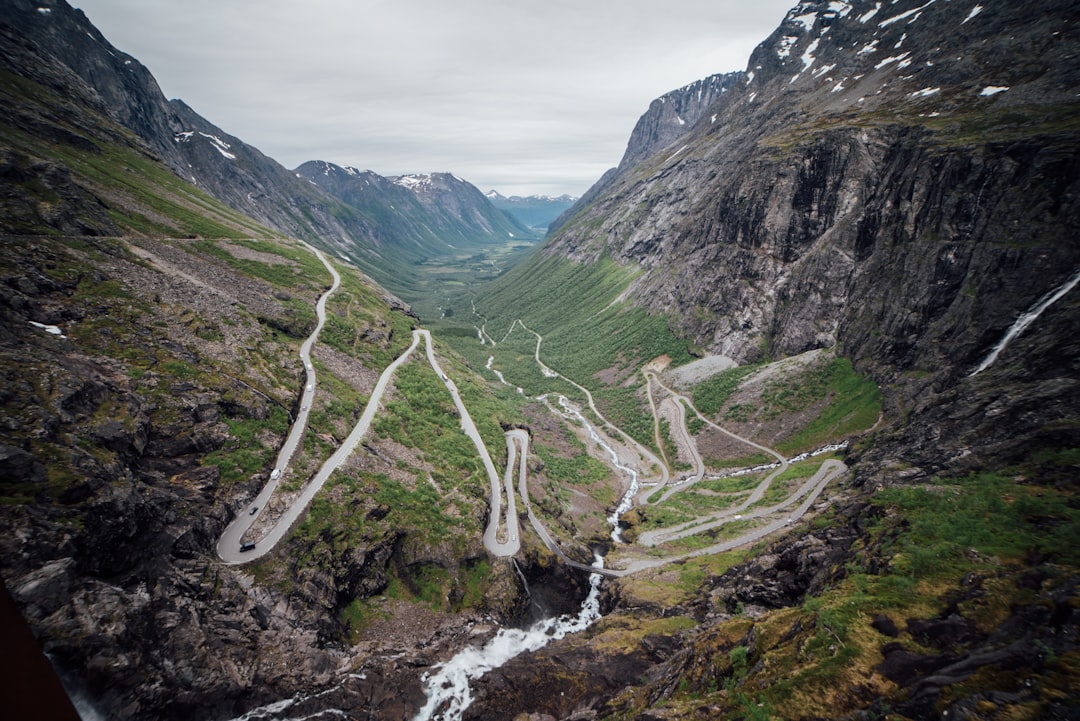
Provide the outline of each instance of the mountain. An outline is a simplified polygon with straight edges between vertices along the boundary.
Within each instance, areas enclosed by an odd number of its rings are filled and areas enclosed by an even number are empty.
[[[574,204],[577,199],[565,194],[557,197],[534,195],[525,197],[519,196],[506,197],[494,190],[490,190],[485,195],[495,207],[508,212],[528,227],[538,229],[545,229],[561,214]]]
[[[20,43],[49,49],[49,63],[57,71],[52,77],[33,65],[41,61],[36,50],[9,70],[25,77],[37,77],[93,106],[136,136],[154,156],[164,162],[174,173],[243,215],[283,234],[303,239],[329,251],[354,258],[370,274],[401,291],[401,279],[418,260],[457,247],[511,237],[531,237],[536,233],[491,207],[478,189],[447,174],[433,174],[428,182],[413,184],[411,193],[400,192],[408,186],[381,179],[378,192],[359,195],[319,174],[315,160],[291,171],[199,115],[181,100],[166,100],[150,72],[138,60],[112,46],[81,12],[62,2],[43,4],[18,0],[5,0],[5,22],[14,29]],[[354,204],[342,202],[337,191],[353,199]],[[13,53],[7,60],[13,64],[18,58]]]
[[[289,172],[157,91],[149,72],[105,42],[82,14],[62,2],[0,0],[0,243],[0,578],[67,686],[111,719],[354,717],[414,719],[445,660],[494,638],[500,651],[535,617],[572,614],[592,587],[586,563],[606,554],[593,625],[518,656],[471,683],[470,719],[881,718],[1072,718],[1078,705],[1080,505],[1076,495],[1080,420],[1078,90],[1076,8],[1060,0],[983,7],[972,0],[801,2],[755,51],[746,70],[689,85],[648,106],[623,157],[563,218],[540,250],[515,267],[509,226],[475,188],[447,174],[387,178],[318,161]],[[403,359],[419,319],[346,259],[392,274],[446,274],[444,234],[507,251],[462,271],[434,329],[440,372],[419,352]],[[369,431],[273,552],[250,564],[223,563],[214,547],[232,518],[279,513],[350,436],[369,403],[376,412]],[[521,547],[512,560],[495,556],[482,539],[504,462],[510,481],[516,456],[508,432],[529,446],[521,456]],[[275,468],[292,420],[307,411],[308,426],[269,503],[252,502]],[[618,470],[632,456],[647,486],[611,526],[632,474]],[[464,407],[499,469],[490,475],[465,429]],[[649,545],[644,538],[677,525],[695,533]],[[824,465],[846,472],[813,487]],[[771,471],[766,447],[788,459]],[[709,529],[702,512],[731,521]]]
[[[1076,594],[1073,543],[1048,533],[1044,512],[1075,532],[1075,449],[1080,446],[1080,346],[1077,342],[1080,200],[1080,78],[1075,59],[1080,37],[1076,4],[1054,0],[1022,5],[898,0],[893,2],[800,2],[752,55],[745,72],[724,77],[724,89],[683,125],[670,100],[654,102],[636,128],[624,158],[554,225],[543,249],[470,300],[492,339],[520,321],[543,337],[546,361],[588,385],[606,417],[631,419],[643,397],[635,371],[704,358],[754,367],[825,352],[844,357],[882,390],[881,420],[844,456],[854,475],[847,498],[832,505],[819,533],[768,545],[743,563],[700,570],[711,577],[687,595],[658,593],[658,587],[689,579],[669,573],[619,585],[608,627],[634,628],[643,617],[687,614],[689,628],[598,652],[599,638],[570,640],[486,675],[481,692],[511,712],[544,708],[557,718],[588,705],[604,718],[915,718],[989,715],[1023,707],[1045,718],[1072,713],[1076,694],[999,696],[1019,689],[1004,677],[1015,672],[1055,687],[1056,655],[1038,652],[1057,631],[1030,604],[1046,604],[1072,630],[1078,618],[1063,606]],[[780,397],[730,396],[739,381],[721,373],[699,385],[725,399],[715,416],[762,439],[786,433],[770,426]],[[1000,518],[974,499],[1045,498],[1046,511]],[[543,705],[558,686],[582,685],[568,706]],[[997,614],[985,615],[993,586],[1008,598]],[[1026,600],[1019,590],[1027,576],[1040,579]],[[1007,551],[1002,543],[1014,531],[1025,539]],[[484,705],[475,718],[495,718],[494,705]],[[625,663],[640,679],[614,671]]]
[[[17,42],[49,50],[45,66],[32,67],[39,60],[40,50],[9,71],[38,80],[82,103],[88,103],[130,132],[177,175],[241,213],[279,231],[336,250],[370,242],[372,229],[367,219],[335,203],[271,159],[207,121],[180,100],[166,100],[150,72],[138,60],[112,46],[81,12],[64,2],[38,3],[21,0],[5,0],[5,23],[18,37]],[[14,63],[19,56],[8,55],[7,62]]]
[[[1073,199],[1078,79],[1070,62],[1072,5],[1048,1],[1038,22],[1023,8],[992,8],[953,2],[887,4],[801,3],[754,53],[740,83],[725,77],[726,91],[692,124],[667,123],[668,135],[646,130],[661,125],[670,102],[654,102],[637,127],[623,163],[589,192],[551,237],[534,265],[555,257],[580,265],[607,257],[638,272],[619,298],[664,318],[695,347],[748,362],[835,346],[887,386],[924,376],[907,391],[913,397],[934,387],[947,388],[971,371],[1018,315],[1080,268],[1080,248],[1069,239],[1079,211]],[[980,444],[997,434],[973,433],[946,456]],[[531,271],[521,266],[500,283],[510,288]],[[1023,427],[1033,433],[1044,418]]]
[[[415,263],[430,257],[444,255],[453,251],[517,237],[527,238],[532,236],[527,228],[493,206],[475,186],[449,173],[419,174],[386,178],[375,173],[322,161],[309,161],[296,169],[295,174],[360,213],[372,219],[377,228],[377,245],[387,250],[396,249],[399,257]]]

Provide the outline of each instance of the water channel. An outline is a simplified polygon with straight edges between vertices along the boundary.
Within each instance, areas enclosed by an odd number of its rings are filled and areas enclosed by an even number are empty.
[[[481,646],[466,648],[425,676],[424,683],[427,702],[412,721],[459,721],[472,701],[470,681],[480,677],[522,653],[538,650],[552,641],[584,630],[600,618],[599,592],[602,576],[596,572],[589,577],[590,589],[578,613],[572,616],[567,614],[538,621],[526,629],[506,628],[499,630],[493,638]],[[581,423],[592,441],[606,453],[611,464],[629,478],[629,488],[617,508],[607,520],[612,524],[612,539],[621,543],[619,532],[620,516],[632,507],[634,497],[639,489],[638,472],[620,462],[616,452],[577,409],[563,396],[558,396],[558,402],[566,416]],[[593,566],[603,568],[603,557],[595,556]],[[506,383],[501,374],[495,371],[502,382]],[[494,371],[489,360],[488,368]]]

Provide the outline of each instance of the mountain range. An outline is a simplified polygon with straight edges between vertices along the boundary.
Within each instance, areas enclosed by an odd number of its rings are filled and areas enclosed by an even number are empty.
[[[364,181],[372,183],[366,196],[346,190],[347,183],[331,183],[313,169],[313,160],[292,171],[208,121],[181,100],[166,100],[150,72],[136,59],[112,46],[79,10],[62,3],[49,4],[15,0],[4,3],[12,50],[5,55],[6,70],[17,75],[45,80],[69,102],[93,108],[135,136],[129,139],[170,168],[175,174],[240,213],[280,233],[314,242],[336,253],[346,255],[379,280],[396,290],[416,259],[445,252],[449,242],[458,247],[504,241],[508,237],[534,238],[537,234],[512,217],[494,208],[477,188],[448,174],[433,174],[439,180],[426,184],[397,183],[367,171]],[[47,110],[33,113],[44,98],[23,96],[20,88],[8,100],[17,109],[16,124],[54,125],[57,117]],[[33,201],[28,199],[26,222],[8,228],[9,232],[27,232],[38,226],[62,232],[76,230],[33,215]],[[41,60],[30,46],[50,49],[51,73],[33,65]],[[96,227],[83,230],[115,235],[126,229],[103,221]],[[395,201],[406,204],[401,213],[392,206]],[[356,177],[343,172],[344,181]]]
[[[578,199],[566,194],[556,197],[535,195],[526,197],[516,196],[505,197],[495,190],[490,190],[485,195],[496,208],[506,211],[531,228],[546,229],[558,216],[574,204]]]
[[[796,4],[740,71],[713,75],[653,99],[631,133],[623,159],[580,198],[502,198],[444,172],[390,177],[314,159],[291,171],[161,92],[148,69],[109,43],[81,12],[60,0],[0,0],[0,224],[5,252],[0,262],[0,578],[70,693],[110,717],[130,719],[349,716],[412,719],[426,698],[422,677],[462,649],[539,616],[573,613],[590,588],[579,568],[605,553],[600,619],[587,629],[513,658],[474,681],[468,719],[1074,718],[1080,705],[1080,501],[1080,318],[1080,12],[1070,0],[985,4],[972,0],[806,0]],[[292,420],[310,411],[310,425],[265,511],[276,514],[347,438],[387,368],[404,354],[421,320],[432,328],[441,372],[415,359],[399,368],[368,434],[277,550],[250,566],[221,563],[213,546],[231,519],[261,510],[251,502],[273,471]],[[487,481],[448,387],[476,419],[476,435],[512,470],[511,430],[529,437],[518,515],[545,521],[549,536],[524,531],[513,562],[493,556],[480,538],[491,511]],[[733,515],[772,459],[787,457],[761,504],[776,504],[777,532],[748,539],[757,505]],[[450,255],[481,264],[438,286],[441,318],[418,318],[407,303]],[[814,451],[846,470],[794,512]],[[617,469],[633,451],[652,487],[616,514],[626,483]],[[650,546],[642,542],[669,528],[703,526],[701,508],[732,523]],[[317,328],[311,363],[297,353]],[[704,554],[736,537],[738,548]]]

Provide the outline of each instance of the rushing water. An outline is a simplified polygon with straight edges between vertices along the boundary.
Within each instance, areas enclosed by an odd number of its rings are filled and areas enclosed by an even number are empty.
[[[639,475],[636,469],[622,464],[615,449],[607,443],[586,419],[581,412],[568,401],[566,397],[559,395],[559,404],[567,414],[582,423],[589,433],[590,440],[597,444],[607,455],[612,466],[626,474],[630,482],[629,487],[614,511],[607,519],[613,528],[611,535],[612,540],[619,543],[623,542],[620,526],[620,516],[632,508],[634,498],[640,489]]]
[[[577,616],[564,615],[539,621],[525,629],[501,629],[484,646],[466,648],[423,678],[427,700],[413,721],[459,721],[472,701],[470,682],[523,653],[537,650],[550,642],[584,630],[600,617],[599,598],[601,575],[593,572],[590,576],[590,589]],[[617,453],[573,405],[564,396],[559,396],[559,404],[567,415],[581,422],[588,431],[591,439],[607,454],[612,464],[627,475],[631,482],[630,488],[609,520],[613,527],[612,538],[619,542],[619,517],[631,507],[639,485],[637,471],[620,463]],[[509,385],[500,371],[492,367],[494,357],[489,357],[486,368],[494,373],[502,383]],[[593,565],[602,569],[604,560],[597,555]],[[542,366],[545,375],[554,372]]]
[[[981,372],[993,364],[1000,353],[1013,339],[1021,333],[1044,312],[1047,308],[1066,294],[1080,282],[1080,271],[1077,271],[1063,284],[1043,296],[1028,310],[1019,316],[1002,338],[974,371],[968,375],[973,376]]]
[[[593,572],[590,576],[590,590],[577,616],[564,615],[539,621],[526,629],[500,629],[492,639],[482,646],[465,649],[424,677],[426,704],[415,717],[413,721],[459,721],[472,701],[470,681],[480,677],[522,653],[539,649],[551,641],[585,629],[600,617],[599,594],[601,575]],[[629,488],[608,520],[613,528],[611,536],[615,542],[622,542],[619,525],[621,515],[632,508],[634,497],[640,489],[639,475],[636,469],[622,463],[615,449],[597,432],[595,428],[566,397],[559,395],[558,402],[565,415],[580,422],[587,431],[592,442],[604,451],[613,467],[624,473],[629,480]],[[510,385],[501,372],[493,367],[494,357],[489,356],[486,366],[503,384]],[[547,377],[558,377],[557,373],[540,362],[541,372]],[[602,569],[604,560],[597,555],[593,565]],[[482,328],[479,332],[483,343]]]
[[[494,356],[489,356],[485,368],[493,372],[493,373],[503,385],[511,385],[506,380],[502,372],[494,367],[493,368]],[[520,387],[516,387],[517,392],[520,394],[524,394],[524,390]]]
[[[599,593],[601,576],[595,573],[590,575],[590,590],[578,614],[574,616],[564,615],[539,621],[526,629],[500,629],[494,637],[481,647],[467,648],[437,667],[434,674],[425,676],[426,705],[415,716],[413,721],[459,721],[472,700],[469,682],[500,666],[521,653],[537,650],[551,641],[583,630],[600,618]],[[597,557],[593,565],[602,568],[602,559]]]

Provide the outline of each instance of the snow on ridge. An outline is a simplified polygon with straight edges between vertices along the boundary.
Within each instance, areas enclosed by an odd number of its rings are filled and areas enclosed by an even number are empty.
[[[831,0],[829,4],[829,11],[835,13],[842,18],[847,16],[852,11],[852,6],[848,3],[841,0]]]
[[[803,64],[803,71],[805,71],[811,67],[815,62],[815,58],[813,54],[816,51],[820,41],[820,38],[815,38],[810,44],[801,57]]]
[[[961,25],[965,24],[979,14],[984,8],[980,5],[975,5],[968,15],[961,23]]]
[[[783,59],[789,57],[792,49],[799,39],[798,36],[783,36],[777,49],[776,52],[779,57]]]
[[[37,12],[38,12],[43,15],[47,15],[51,14],[52,10],[51,8],[41,7],[37,7]]]
[[[899,62],[898,67],[905,67],[911,63],[911,61],[907,59],[910,54],[910,50],[899,55],[887,57],[876,64],[874,69],[879,69],[893,62]]]
[[[236,160],[236,155],[230,152],[229,153],[230,145],[213,135],[199,131],[199,135],[210,140],[213,146],[225,159]]]
[[[874,8],[861,16],[858,19],[860,23],[865,23],[874,17],[880,10],[882,3],[877,1]]]
[[[178,143],[183,142],[189,142],[193,135],[194,135],[195,131],[182,131],[180,132],[174,133],[174,141]]]
[[[801,24],[806,32],[810,32],[813,28],[819,15],[815,12],[789,17],[788,19],[795,23]]]
[[[1009,86],[987,86],[978,94],[982,97],[987,97],[992,96],[1005,91],[1009,90]]]
[[[432,182],[432,176],[429,174],[407,174],[391,179],[393,183],[414,191],[430,187]]]
[[[917,8],[912,9],[878,23],[879,28],[884,28],[899,21],[915,15],[916,17],[909,22],[913,22],[918,19],[918,14],[923,10],[931,5],[936,0],[930,0],[923,5]]]
[[[914,97],[928,97],[938,93],[942,89],[939,87],[929,87],[910,93],[909,96]]]

